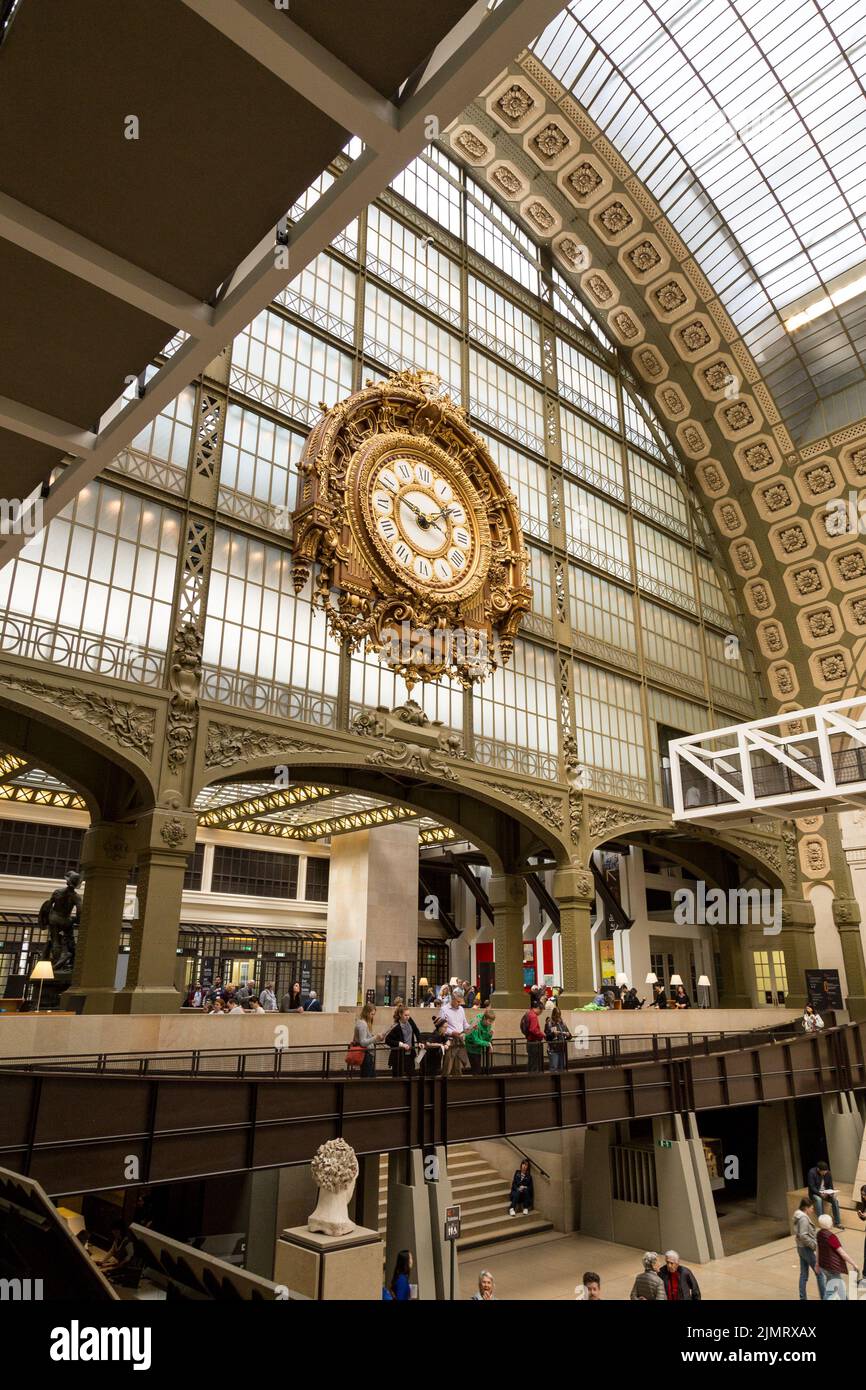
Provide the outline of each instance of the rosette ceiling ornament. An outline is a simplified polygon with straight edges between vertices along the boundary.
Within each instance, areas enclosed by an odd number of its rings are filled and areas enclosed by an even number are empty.
[[[293,581],[299,593],[314,574],[313,601],[326,612],[330,631],[352,651],[364,644],[411,686],[448,676],[469,687],[509,660],[522,615],[531,607],[528,564],[516,500],[482,439],[470,428],[465,411],[444,392],[437,376],[427,372],[403,372],[373,383],[324,412],[309,436],[299,464],[302,479],[293,520]]]

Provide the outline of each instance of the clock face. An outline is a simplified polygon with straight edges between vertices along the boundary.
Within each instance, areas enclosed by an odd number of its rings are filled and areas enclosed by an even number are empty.
[[[371,517],[379,541],[393,567],[410,580],[436,588],[448,589],[463,586],[478,569],[479,559],[478,525],[467,486],[436,461],[407,454],[389,455],[373,468],[367,484]]]

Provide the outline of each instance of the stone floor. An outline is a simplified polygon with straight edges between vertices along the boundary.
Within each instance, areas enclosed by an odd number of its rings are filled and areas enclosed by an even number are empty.
[[[459,1260],[463,1298],[468,1298],[475,1291],[478,1273],[483,1267],[490,1270],[496,1281],[497,1297],[504,1300],[573,1300],[584,1271],[593,1270],[601,1275],[604,1300],[627,1300],[635,1277],[640,1270],[643,1251],[576,1234],[549,1233],[524,1241],[516,1248],[507,1243],[473,1251]],[[699,1282],[704,1299],[711,1301],[797,1301],[799,1265],[792,1238],[787,1236],[705,1264],[689,1263]],[[817,1285],[812,1278],[808,1296],[817,1301]]]

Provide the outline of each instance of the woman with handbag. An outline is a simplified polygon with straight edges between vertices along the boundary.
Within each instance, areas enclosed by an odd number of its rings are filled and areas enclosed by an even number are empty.
[[[362,1079],[375,1076],[375,1044],[385,1041],[383,1035],[374,1035],[371,1026],[375,1019],[375,1006],[369,1003],[364,1005],[359,1016],[356,1020],[353,1035],[352,1043],[346,1055],[346,1067],[359,1067]]]
[[[389,1065],[394,1077],[413,1075],[415,1068],[415,1052],[421,1040],[419,1031],[415,1022],[409,1015],[407,1007],[401,1002],[394,1011],[394,1027],[384,1036],[384,1042],[389,1048]]]

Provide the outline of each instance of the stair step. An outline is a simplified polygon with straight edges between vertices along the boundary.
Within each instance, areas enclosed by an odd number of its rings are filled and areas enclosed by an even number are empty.
[[[528,1217],[530,1218],[507,1218],[506,1222],[492,1223],[485,1227],[472,1230],[458,1241],[458,1248],[460,1252],[504,1241],[512,1241],[528,1235],[537,1235],[554,1229],[551,1222],[543,1218]],[[514,1229],[518,1219],[521,1223],[520,1228]]]
[[[509,1189],[507,1184],[497,1177],[493,1176],[489,1178],[479,1178],[470,1183],[459,1183],[452,1180],[452,1190],[456,1198],[457,1194],[466,1199],[493,1191],[507,1192]]]

